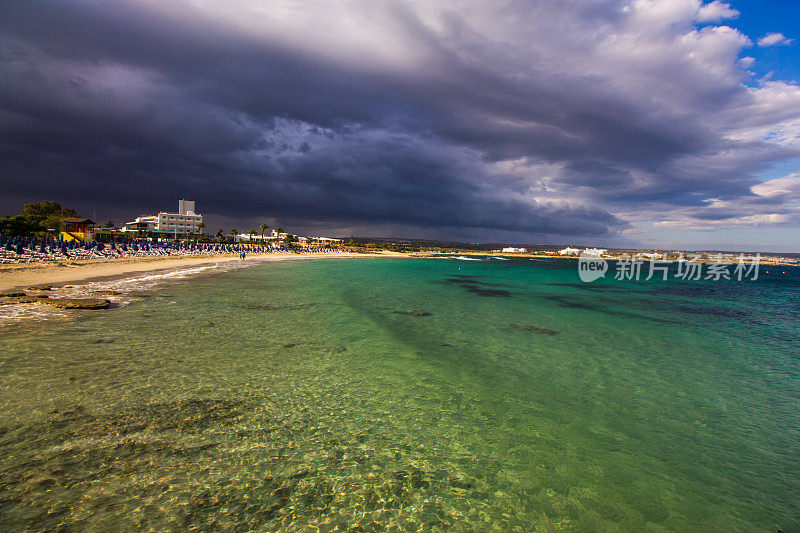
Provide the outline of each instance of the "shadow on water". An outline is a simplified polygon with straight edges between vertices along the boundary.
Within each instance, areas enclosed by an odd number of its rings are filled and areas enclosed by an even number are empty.
[[[546,283],[547,286],[562,287],[568,287],[590,292],[601,293],[621,293],[625,294],[634,293],[641,293],[646,294],[654,291],[648,289],[644,290],[640,288],[630,287],[624,287],[617,285],[598,283]]]
[[[554,302],[563,307],[574,309],[581,309],[602,312],[606,312],[600,306],[583,301],[578,301],[578,299],[564,296],[554,295],[542,295],[540,297],[546,300]]]
[[[631,310],[611,309],[598,303],[598,301],[607,304],[617,304],[622,303],[610,298],[590,298],[586,296],[575,296],[571,297],[558,295],[546,294],[538,297],[546,300],[551,301],[565,308],[595,312],[608,315],[641,320],[645,320],[665,324],[690,324],[690,321],[673,318],[665,318],[662,316],[654,316],[651,314],[639,313]],[[629,301],[624,301],[624,305],[629,308],[636,309]],[[641,309],[647,310],[652,309],[652,306],[641,306]]]
[[[506,298],[512,296],[512,292],[500,289],[483,288],[476,285],[461,285],[465,290],[473,294],[484,297],[501,297]]]
[[[357,297],[343,294],[342,299],[350,310],[365,318],[373,325],[376,332],[390,336],[396,345],[404,346],[409,353],[431,364],[430,370],[445,376],[458,375],[470,375],[473,386],[486,387],[486,391],[496,391],[502,388],[514,389],[531,378],[527,374],[506,366],[508,362],[479,351],[474,350],[471,346],[457,345],[449,342],[438,333],[435,325],[436,313],[423,320],[397,320],[392,318],[395,312],[374,307]]]
[[[463,276],[458,278],[448,278],[444,280],[446,283],[457,284],[471,285],[472,284],[481,284],[488,285],[484,283],[466,276]]]
[[[442,283],[455,285],[460,287],[469,293],[484,297],[495,298],[507,298],[516,293],[503,289],[496,288],[504,286],[502,284],[486,282],[475,279],[479,276],[456,275],[456,277],[446,278],[442,281],[435,281],[435,283]]]

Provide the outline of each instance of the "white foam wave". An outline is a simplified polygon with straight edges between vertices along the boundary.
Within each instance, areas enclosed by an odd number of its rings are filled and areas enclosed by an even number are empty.
[[[22,320],[37,319],[60,318],[66,317],[66,314],[54,307],[45,304],[31,303],[23,304],[6,305],[0,308],[0,325],[5,321],[15,322]]]
[[[79,285],[70,285],[55,289],[53,297],[62,298],[104,298],[109,300],[118,308],[139,299],[136,293],[148,290],[157,290],[160,285],[211,271],[227,271],[246,266],[235,262],[227,262],[222,264],[216,264],[179,268],[167,271],[142,275],[136,275],[119,279],[90,282]],[[24,319],[35,319],[66,318],[70,315],[51,305],[35,304],[13,304],[0,307],[0,324],[17,322]]]
[[[197,267],[171,271],[163,273],[121,280],[122,283],[135,283],[156,280],[181,279],[191,275],[209,270],[218,269],[217,265]]]

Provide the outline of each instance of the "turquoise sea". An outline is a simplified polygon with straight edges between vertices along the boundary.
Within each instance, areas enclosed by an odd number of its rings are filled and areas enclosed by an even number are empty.
[[[762,266],[759,281],[614,281],[610,276],[588,285],[580,282],[574,260],[378,258],[284,262],[168,280],[130,292],[128,305],[47,320],[19,320],[0,328],[0,530],[5,531],[346,531],[720,531],[800,532],[800,268]]]

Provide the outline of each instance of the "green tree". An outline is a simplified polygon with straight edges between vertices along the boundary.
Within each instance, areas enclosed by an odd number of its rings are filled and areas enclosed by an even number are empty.
[[[201,222],[202,223],[199,223],[197,227],[199,231],[199,234],[202,235],[203,233],[203,229],[205,228],[205,224]]]
[[[263,241],[264,234],[269,227],[267,224],[262,223],[260,226],[262,241]]]
[[[19,235],[25,235],[42,230],[39,225],[30,221],[28,218],[21,215],[12,215],[14,216],[0,217],[0,233],[12,236]]]
[[[73,217],[78,217],[77,211],[72,209],[62,207],[60,203],[53,201],[44,201],[37,203],[27,204],[22,208],[21,216],[26,217],[32,223],[40,226],[41,230],[52,229],[60,229],[63,219]]]
[[[12,235],[21,235],[47,231],[48,229],[61,230],[63,219],[78,216],[76,212],[72,209],[62,207],[58,202],[50,201],[44,201],[38,203],[26,204],[23,208],[21,214],[7,217],[0,217],[0,232]]]

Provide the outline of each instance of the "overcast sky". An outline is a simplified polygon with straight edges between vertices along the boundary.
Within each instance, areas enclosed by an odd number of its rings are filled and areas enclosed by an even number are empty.
[[[0,8],[0,211],[10,215],[28,201],[51,199],[77,208],[84,215],[123,222],[138,214],[175,209],[179,198],[194,199],[210,227],[249,229],[263,222],[313,234],[450,238],[469,241],[695,247],[800,251],[800,87],[798,83],[798,2],[667,0],[410,1],[164,0],[64,1],[4,0]]]

